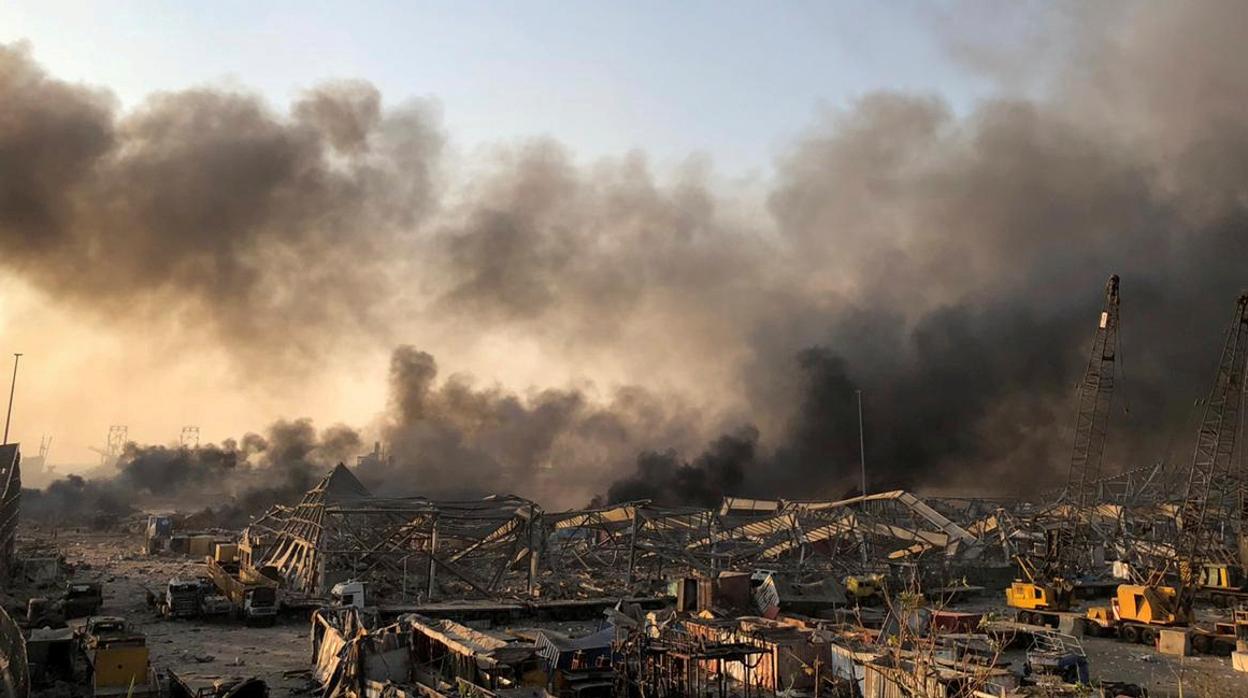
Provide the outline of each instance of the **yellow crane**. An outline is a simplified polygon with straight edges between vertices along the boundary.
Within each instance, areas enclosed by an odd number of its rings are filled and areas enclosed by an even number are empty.
[[[1119,276],[1111,275],[1105,285],[1103,307],[1098,317],[1089,360],[1079,387],[1072,452],[1064,498],[1064,507],[1059,510],[1060,527],[1047,535],[1044,554],[1039,556],[1017,555],[1016,559],[1022,576],[1006,590],[1006,604],[1019,610],[1019,619],[1026,622],[1039,620],[1039,611],[1065,612],[1073,606],[1074,578],[1082,568],[1089,546],[1081,519],[1094,499],[1096,483],[1099,477],[1113,396],[1119,351]]]

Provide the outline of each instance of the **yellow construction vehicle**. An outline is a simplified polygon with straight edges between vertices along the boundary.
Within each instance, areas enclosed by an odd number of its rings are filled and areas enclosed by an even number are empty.
[[[1030,562],[1024,556],[1018,556],[1017,562],[1026,579],[1015,580],[1005,591],[1007,606],[1018,609],[1017,620],[1022,623],[1057,626],[1057,613],[1068,611],[1074,606],[1074,584],[1068,580],[1058,578],[1046,583],[1039,582]]]
[[[869,574],[865,575],[850,575],[844,578],[843,584],[850,599],[861,605],[866,605],[876,602],[882,601],[884,593],[884,577],[880,574]]]
[[[1202,564],[1196,580],[1196,597],[1210,601],[1218,607],[1232,607],[1248,599],[1248,591],[1242,568],[1237,565],[1221,562],[1211,562]]]
[[[1111,602],[1113,610],[1119,621],[1157,626],[1170,626],[1186,624],[1191,621],[1190,612],[1178,606],[1178,591],[1173,587],[1157,585],[1122,584],[1118,586],[1114,597]]]
[[[159,684],[149,661],[149,651],[143,634],[133,630],[125,620],[117,617],[91,617],[79,636],[79,648],[86,660],[93,697],[100,698],[107,696],[123,696],[127,698],[143,698],[159,696]]]
[[[1045,584],[1016,580],[1011,585],[1006,591],[1006,597],[1007,605],[1013,608],[1028,610],[1065,611],[1072,607],[1073,585],[1063,580],[1052,584]]]
[[[1087,622],[1085,629],[1092,635],[1116,635],[1123,641],[1151,645],[1155,643],[1160,628],[1185,626],[1191,622],[1191,614],[1180,605],[1178,590],[1170,586],[1135,584],[1123,584],[1118,586],[1109,606],[1090,607],[1085,614]]]

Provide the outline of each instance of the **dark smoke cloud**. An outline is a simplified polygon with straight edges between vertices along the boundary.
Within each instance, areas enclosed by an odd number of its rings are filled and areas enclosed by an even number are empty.
[[[381,432],[390,449],[389,460],[368,460],[361,464],[358,475],[373,491],[446,497],[475,497],[498,492],[529,496],[557,506],[579,505],[620,463],[630,462],[647,443],[692,444],[689,425],[697,421],[676,403],[661,400],[638,387],[620,389],[601,405],[580,389],[545,389],[522,396],[497,387],[476,388],[466,376],[453,375],[439,383],[435,358],[409,345],[396,348],[390,362],[391,405]]]
[[[745,492],[796,496],[838,496],[856,483],[858,459],[855,388],[865,393],[867,455],[872,489],[897,486],[1017,492],[1055,484],[1069,455],[1075,391],[1108,273],[1123,275],[1123,378],[1105,464],[1109,473],[1163,459],[1182,465],[1192,445],[1191,404],[1206,391],[1234,299],[1248,281],[1242,260],[1248,249],[1244,167],[1248,166],[1248,85],[1229,48],[1246,38],[1241,8],[1232,3],[1134,10],[1076,52],[1082,60],[1046,100],[993,99],[960,118],[937,98],[890,93],[867,96],[851,109],[831,113],[784,156],[768,207],[779,231],[773,260],[813,293],[794,294],[780,312],[764,300],[732,306],[755,352],[743,370],[752,408],[767,427],[761,465],[749,472]],[[1108,32],[1125,38],[1122,42],[1103,41]]]
[[[1206,390],[1233,299],[1248,282],[1248,80],[1239,51],[1248,36],[1239,3],[1204,2],[1056,9],[1052,27],[1073,27],[1025,98],[1008,89],[959,113],[937,96],[879,92],[825,113],[777,160],[775,177],[740,196],[695,159],[673,173],[655,174],[641,153],[584,165],[555,142],[541,140],[500,148],[462,185],[442,181],[441,137],[427,109],[385,110],[375,90],[362,83],[336,83],[311,92],[283,116],[247,94],[202,89],[161,95],[122,115],[106,95],[48,78],[20,48],[0,52],[0,162],[19,164],[0,170],[0,236],[13,251],[0,262],[56,297],[93,307],[168,299],[199,308],[234,351],[320,345],[326,334],[387,338],[405,314],[386,301],[419,303],[427,321],[468,343],[484,335],[530,341],[548,361],[628,376],[635,386],[535,390],[522,394],[439,373],[431,355],[403,347],[391,358],[392,406],[381,427],[392,456],[360,469],[368,483],[433,496],[509,491],[563,502],[595,493],[703,502],[735,487],[745,494],[836,497],[857,482],[857,389],[863,391],[871,487],[1020,488],[1053,483],[1068,458],[1074,396],[1107,275],[1122,275],[1124,376],[1105,464],[1111,470],[1188,457],[1191,404]],[[959,36],[964,61],[1021,69],[1027,61],[982,60],[1010,49]],[[743,425],[754,425],[758,437],[738,439]]]
[[[137,511],[124,491],[103,482],[88,480],[78,475],[69,475],[51,482],[45,489],[24,489],[22,493],[22,518],[48,524],[104,527],[115,523],[121,518]]]
[[[607,494],[607,501],[611,503],[644,500],[661,505],[694,504],[710,508],[717,507],[724,494],[739,493],[749,469],[757,466],[756,454],[758,434],[753,428],[742,428],[737,433],[720,436],[694,462],[683,462],[675,450],[642,452],[637,458],[637,475],[618,480],[612,484]]]
[[[381,282],[383,260],[394,259],[403,232],[412,228],[431,206],[441,137],[428,107],[417,104],[383,113],[377,89],[365,83],[335,83],[305,93],[285,116],[273,112],[255,95],[218,89],[157,93],[132,112],[121,114],[108,94],[55,80],[37,67],[25,46],[0,47],[0,220],[7,267],[58,299],[100,309],[124,309],[152,321],[172,307],[200,315],[229,349],[271,369],[327,343],[323,328],[336,326],[340,337],[381,327],[373,312],[389,295]]]
[[[225,527],[242,526],[250,516],[257,515],[277,503],[293,504],[338,462],[350,462],[362,451],[362,442],[356,431],[338,424],[318,433],[309,419],[274,422],[263,436],[251,432],[238,441],[228,440],[220,445],[210,444],[193,448],[127,443],[113,470],[98,474],[91,480],[74,474],[56,481],[43,490],[26,490],[23,502],[24,513],[39,521],[82,524],[97,523],[140,511],[171,510],[206,513],[203,519]]]

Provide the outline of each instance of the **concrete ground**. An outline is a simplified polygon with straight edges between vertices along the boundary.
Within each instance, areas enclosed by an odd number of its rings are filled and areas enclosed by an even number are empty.
[[[64,530],[56,532],[56,544],[65,555],[69,564],[78,568],[71,579],[78,581],[99,581],[103,583],[104,605],[99,614],[125,617],[138,630],[146,635],[153,667],[159,672],[171,669],[179,673],[192,673],[201,677],[258,676],[266,681],[274,695],[294,694],[306,688],[308,681],[303,675],[286,675],[308,669],[310,665],[310,650],[307,619],[287,619],[272,627],[251,627],[232,621],[164,620],[147,602],[146,589],[157,590],[173,576],[192,577],[199,573],[198,565],[188,559],[144,556],[138,553],[140,537]],[[19,600],[23,591],[29,596],[36,590],[19,590]],[[51,589],[43,592],[53,594],[58,590]]]
[[[1178,657],[1163,654],[1143,645],[1120,642],[1114,638],[1098,637],[1083,637],[1080,641],[1088,657],[1092,679],[1135,683],[1147,688],[1151,698],[1191,697],[1196,696],[1214,698],[1248,696],[1248,673],[1234,672],[1229,657],[1207,656]],[[1005,606],[1003,593],[990,593],[954,606],[952,610],[992,613],[1001,618],[1013,618],[1014,612]],[[1200,607],[1198,614],[1202,622],[1212,623],[1215,619],[1229,620],[1229,612]],[[1013,662],[1015,668],[1020,668],[1024,660],[1024,651],[1008,653],[1005,658]],[[1082,602],[1086,605],[1108,605],[1108,599]]]

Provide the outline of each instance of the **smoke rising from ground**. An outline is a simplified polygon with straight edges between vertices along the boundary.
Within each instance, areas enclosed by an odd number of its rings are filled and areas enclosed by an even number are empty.
[[[858,429],[854,390],[863,390],[871,487],[1024,487],[1051,483],[1066,470],[1075,390],[1108,274],[1122,275],[1124,387],[1111,422],[1108,470],[1187,458],[1191,405],[1206,389],[1234,297],[1248,282],[1248,80],[1237,52],[1248,36],[1238,3],[1121,6],[1053,24],[1081,29],[1063,38],[1037,96],[1019,97],[1007,88],[960,115],[938,96],[881,91],[824,114],[778,159],[774,178],[737,197],[697,158],[673,173],[655,173],[641,153],[585,165],[551,139],[506,145],[473,164],[471,178],[454,179],[435,108],[421,103],[393,110],[367,83],[345,82],[314,89],[281,114],[251,95],[211,88],[159,95],[123,114],[107,94],[47,77],[23,48],[0,48],[0,163],[0,216],[1,266],[62,301],[106,313],[118,305],[189,307],[247,372],[283,357],[278,375],[303,370],[346,341],[396,346],[417,320],[447,335],[447,352],[501,336],[524,357],[599,378],[591,384],[521,391],[492,384],[491,366],[442,378],[432,355],[403,346],[391,356],[389,407],[377,427],[393,458],[361,469],[367,483],[432,496],[508,491],[570,506],[597,494],[704,503],[723,493],[837,497],[858,482]],[[964,56],[981,58],[1003,49],[956,38]]]
[[[654,443],[692,445],[696,418],[671,401],[664,401],[640,388],[623,388],[599,402],[580,389],[543,389],[522,396],[496,386],[478,388],[465,376],[452,375],[439,382],[435,358],[413,346],[401,346],[393,353],[390,364],[391,404],[381,426],[383,441],[390,446],[390,460],[362,463],[358,475],[374,491],[470,498],[496,492],[523,494],[546,502],[582,502],[622,463],[631,462],[638,452]]]
[[[208,519],[221,526],[240,526],[275,504],[293,504],[338,462],[351,461],[364,448],[357,432],[339,424],[318,432],[308,419],[275,422],[263,435],[250,433],[239,439],[195,447],[127,444],[115,462],[90,478],[73,475],[57,480],[44,489],[24,491],[23,512],[35,520],[49,522],[96,523],[144,510],[172,510],[187,512],[207,511]]]

